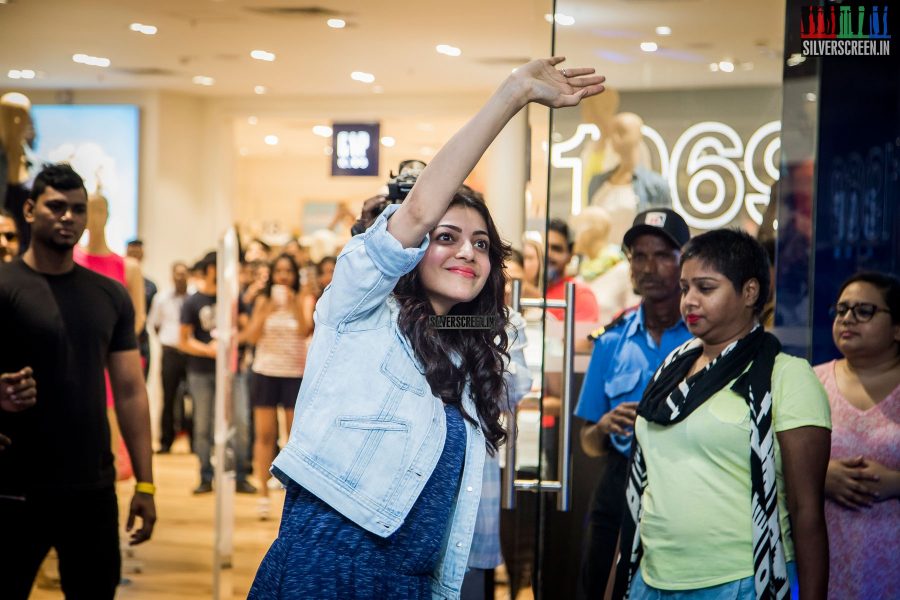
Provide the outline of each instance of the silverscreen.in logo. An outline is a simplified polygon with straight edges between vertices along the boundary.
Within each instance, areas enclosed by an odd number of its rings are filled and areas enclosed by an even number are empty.
[[[436,329],[493,329],[496,317],[493,315],[430,315],[428,319],[429,326]]]
[[[832,6],[802,6],[800,24],[803,56],[830,56],[835,55],[858,56],[881,56],[890,54],[890,39],[888,13],[889,6],[843,5],[838,7]]]

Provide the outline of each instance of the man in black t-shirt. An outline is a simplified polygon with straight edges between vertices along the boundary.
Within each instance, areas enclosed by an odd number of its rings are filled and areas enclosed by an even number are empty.
[[[211,252],[201,261],[204,277],[200,290],[186,299],[182,307],[180,350],[188,355],[187,368],[187,381],[193,404],[193,448],[200,462],[200,483],[193,493],[200,494],[211,492],[214,473],[211,460],[213,444],[216,373],[216,344],[214,330],[216,326],[216,253]],[[246,396],[238,392],[231,395],[233,403],[232,424],[235,429],[233,454],[235,458],[236,488],[237,493],[256,493],[256,489],[247,479],[252,470],[249,455],[249,408]],[[235,385],[242,384],[238,380]]]
[[[139,544],[151,537],[156,516],[153,495],[149,409],[134,332],[134,310],[127,292],[121,284],[74,264],[72,250],[86,226],[87,195],[81,178],[67,165],[51,165],[39,174],[23,211],[31,229],[31,245],[22,257],[0,267],[0,329],[5,341],[0,347],[0,431],[9,438],[10,444],[0,454],[0,588],[3,598],[27,599],[37,570],[51,546],[58,552],[62,589],[68,598],[113,599],[120,577],[118,504],[115,492],[115,471],[107,417],[104,369],[108,370],[115,397],[116,412],[138,482],[128,515],[127,528],[131,532],[138,516],[142,524],[131,536],[130,544]],[[36,383],[36,395],[23,402],[29,368]],[[7,384],[14,378],[18,386]]]

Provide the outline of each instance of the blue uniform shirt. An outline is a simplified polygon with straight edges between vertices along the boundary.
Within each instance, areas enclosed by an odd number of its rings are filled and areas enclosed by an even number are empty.
[[[644,313],[642,304],[639,309],[626,316],[617,324],[606,330],[596,339],[591,358],[583,383],[575,415],[590,422],[596,423],[607,413],[623,402],[639,402],[656,369],[671,352],[692,337],[682,320],[664,331],[659,346],[644,325]],[[611,439],[613,447],[626,456],[630,456],[632,435],[612,434]]]

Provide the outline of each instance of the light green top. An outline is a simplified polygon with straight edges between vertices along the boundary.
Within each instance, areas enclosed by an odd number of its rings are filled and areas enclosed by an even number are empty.
[[[719,585],[754,575],[751,512],[750,423],[749,406],[744,398],[731,391],[729,383],[681,422],[668,426],[651,423],[642,418],[637,419],[635,432],[645,458],[648,481],[642,500],[643,512],[640,529],[644,553],[641,563],[641,574],[648,585],[663,590],[685,590]],[[772,385],[774,430],[778,432],[805,426],[816,426],[832,429],[827,394],[806,360],[779,353],[775,360]],[[775,451],[779,514],[786,559],[793,560],[794,552],[785,495],[780,451],[776,438]]]

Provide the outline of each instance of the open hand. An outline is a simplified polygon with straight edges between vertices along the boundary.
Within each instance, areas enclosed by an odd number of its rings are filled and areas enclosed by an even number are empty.
[[[156,513],[154,499],[152,495],[137,492],[133,496],[130,507],[128,519],[126,525],[126,531],[131,532],[131,536],[129,541],[129,545],[137,545],[147,540],[151,537],[156,520]],[[137,517],[141,518],[141,525],[139,529],[133,531]]]
[[[869,508],[876,499],[878,493],[876,488],[877,476],[865,471],[866,463],[863,456],[853,458],[830,460],[827,469],[825,485],[826,496],[848,509],[855,510],[862,508]]]
[[[539,103],[552,108],[575,106],[584,98],[598,94],[604,91],[605,76],[595,74],[595,69],[578,67],[557,69],[556,66],[564,61],[565,57],[558,56],[547,59],[541,59],[530,62],[518,68],[512,75],[523,87],[527,100]]]
[[[33,406],[37,402],[36,385],[31,367],[26,367],[17,372],[0,374],[0,410],[8,412],[19,412]]]

